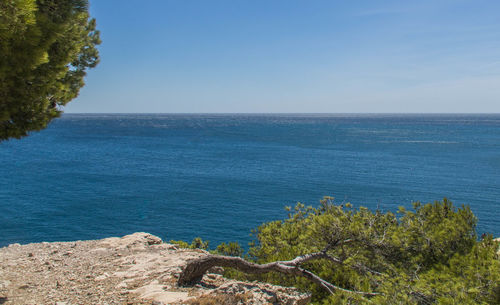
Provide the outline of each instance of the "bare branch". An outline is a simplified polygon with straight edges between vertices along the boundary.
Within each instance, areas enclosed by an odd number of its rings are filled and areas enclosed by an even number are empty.
[[[295,259],[288,261],[279,261],[279,263],[284,265],[291,266],[298,266],[311,260],[320,259],[325,259],[337,264],[343,264],[344,260],[330,255],[326,253],[325,249],[320,252],[317,252],[296,257]],[[354,264],[351,268],[364,272],[368,272],[377,275],[381,275],[383,274],[366,266],[362,264]]]
[[[280,261],[263,264],[257,264],[249,262],[239,257],[208,255],[201,258],[189,261],[180,276],[178,281],[179,285],[191,285],[201,280],[201,279],[208,269],[215,266],[235,268],[240,271],[251,274],[261,274],[271,272],[275,272],[303,277],[322,287],[330,293],[333,294],[335,290],[367,296],[375,296],[379,293],[366,292],[351,290],[339,287],[328,282],[311,272],[298,266],[310,260],[323,258],[331,260],[337,263],[342,262],[338,259],[321,252],[316,253],[308,254],[301,256],[289,261]]]
[[[291,266],[298,266],[311,260],[320,259],[326,259],[333,262],[338,264],[342,264],[342,260],[327,254],[323,251],[321,251],[296,257],[295,259],[288,261],[280,261],[279,263],[284,265]]]

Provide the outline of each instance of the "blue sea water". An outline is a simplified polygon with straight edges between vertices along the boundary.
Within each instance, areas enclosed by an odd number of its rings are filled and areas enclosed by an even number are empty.
[[[315,206],[324,195],[333,195],[336,200],[394,212],[398,206],[411,207],[411,201],[429,202],[447,197],[457,204],[469,204],[479,219],[478,232],[489,232],[500,237],[500,115],[203,115],[159,114],[151,115],[67,114],[52,123],[47,129],[23,139],[0,142],[0,244],[91,239],[122,235],[138,231],[146,231],[168,240],[177,239],[189,240],[197,236],[210,240],[213,245],[223,241],[238,241],[245,244],[250,240],[249,231],[264,222],[286,217],[285,206],[294,205],[298,201]]]

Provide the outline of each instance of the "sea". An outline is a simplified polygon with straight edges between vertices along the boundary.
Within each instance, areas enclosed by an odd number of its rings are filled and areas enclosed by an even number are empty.
[[[166,240],[191,240],[197,236],[210,241],[212,248],[221,242],[236,241],[245,246],[254,238],[250,232],[262,223],[287,218],[286,206],[293,206],[298,202],[317,207],[322,196],[334,196],[336,202],[395,212],[400,206],[411,208],[413,201],[431,202],[448,198],[458,206],[469,205],[478,218],[477,234],[488,232],[500,237],[500,114],[477,115],[465,114],[301,114],[65,114],[46,129],[23,138],[0,142],[0,244],[82,240],[119,236],[139,231],[149,232]]]

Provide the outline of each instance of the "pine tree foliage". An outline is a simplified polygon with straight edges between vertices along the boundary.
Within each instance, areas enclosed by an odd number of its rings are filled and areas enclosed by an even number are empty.
[[[476,219],[468,206],[457,208],[448,200],[426,204],[414,203],[412,211],[401,208],[398,213],[371,211],[365,208],[354,209],[351,204],[336,205],[331,197],[324,197],[319,208],[307,207],[299,203],[294,209],[288,208],[290,212],[286,220],[269,222],[262,225],[254,232],[256,239],[255,244],[250,248],[247,260],[260,264],[292,260],[297,257],[313,253],[323,253],[329,258],[308,261],[299,267],[310,271],[325,280],[349,291],[337,290],[332,294],[303,277],[294,277],[286,274],[273,272],[257,276],[250,276],[231,270],[229,274],[243,278],[261,280],[283,285],[294,286],[313,293],[313,301],[318,304],[500,304],[500,261],[497,252],[499,244],[486,234],[480,241],[475,233]],[[361,291],[373,293],[369,295],[348,292]]]
[[[84,77],[87,69],[95,67],[100,62],[96,45],[100,44],[99,33],[96,29],[96,21],[89,16],[87,0],[0,0],[0,141],[12,138],[19,138],[25,136],[30,132],[45,128],[52,119],[60,115],[62,107],[77,96],[80,88],[84,85]]]

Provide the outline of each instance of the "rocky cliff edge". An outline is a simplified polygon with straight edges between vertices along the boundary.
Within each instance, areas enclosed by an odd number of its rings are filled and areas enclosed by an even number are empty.
[[[181,249],[172,244],[164,243],[158,237],[145,233],[135,233],[120,238],[115,237],[98,240],[69,242],[37,243],[24,245],[14,244],[0,249],[0,304],[55,304],[59,305],[82,304],[201,304],[275,304],[300,305],[309,303],[310,295],[301,293],[294,289],[256,282],[244,282],[227,279],[218,274],[212,273],[206,274],[201,282],[193,287],[178,287],[177,279],[188,260],[208,255],[204,250]]]

